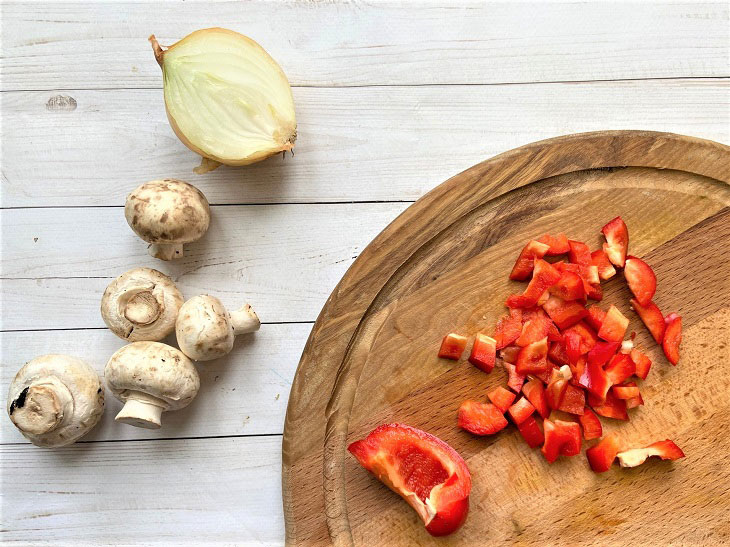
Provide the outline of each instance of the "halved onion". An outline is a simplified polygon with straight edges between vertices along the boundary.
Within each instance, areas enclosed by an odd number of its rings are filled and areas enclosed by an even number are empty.
[[[283,151],[292,150],[296,136],[296,123],[292,91],[286,76],[273,58],[255,41],[234,31],[220,28],[210,28],[194,32],[168,48],[163,50],[153,35],[149,38],[157,60],[163,71],[165,103],[169,121],[175,133],[186,146],[203,157],[202,164],[195,171],[199,173],[214,169],[221,164],[236,166],[251,164]]]

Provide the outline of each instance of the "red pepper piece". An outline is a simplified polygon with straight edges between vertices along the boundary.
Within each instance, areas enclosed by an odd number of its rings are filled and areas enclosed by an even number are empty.
[[[534,272],[533,276],[522,295],[511,295],[507,300],[507,306],[510,308],[529,308],[535,306],[544,292],[559,281],[561,274],[549,263],[537,257],[534,261]]]
[[[647,306],[652,300],[656,290],[657,280],[652,268],[642,260],[636,257],[628,256],[625,263],[624,275],[630,289],[638,302],[643,306]]]
[[[523,375],[548,370],[549,366],[547,361],[548,343],[547,336],[541,340],[530,344],[522,349],[518,355],[516,365],[516,372]]]
[[[670,363],[676,366],[679,360],[679,348],[682,338],[681,328],[682,330],[681,317],[674,313],[667,315],[666,322],[666,328],[663,339],[662,345],[664,353]]]
[[[556,368],[556,364],[548,359],[548,368],[544,371],[530,373],[529,377],[537,378],[546,385],[549,381],[552,376],[552,370]]]
[[[540,380],[533,378],[523,385],[522,390],[524,395],[537,411],[543,419],[549,417],[550,411],[546,398],[545,390]]]
[[[487,394],[487,396],[492,403],[496,407],[504,414],[512,404],[517,395],[501,386],[499,386]]]
[[[607,363],[616,353],[621,345],[621,342],[610,342],[598,341],[588,354],[587,358],[587,362],[596,364],[601,367]]]
[[[579,380],[580,384],[588,390],[590,395],[592,395],[599,403],[605,399],[612,384],[608,376],[602,367],[595,362],[587,364],[584,374]]]
[[[553,236],[546,234],[539,238],[537,241],[548,245],[549,249],[546,254],[548,256],[555,256],[568,253],[570,248],[567,236],[563,233],[559,233],[557,236]]]
[[[581,443],[580,427],[577,423],[558,420],[552,421],[547,419],[543,422],[545,442],[542,448],[542,452],[548,462],[551,463],[557,459],[559,455],[568,456],[572,456],[580,453]]]
[[[651,444],[645,448],[636,448],[617,453],[621,467],[635,467],[645,462],[648,457],[657,456],[664,460],[675,460],[685,457],[683,451],[672,441],[668,439],[663,441],[659,441]]]
[[[592,394],[589,394],[588,399],[588,403],[596,413],[602,416],[622,420],[630,420],[626,408],[626,401],[616,398],[611,391],[608,391],[603,402]]]
[[[601,231],[604,235],[607,243],[603,245],[603,249],[611,262],[615,266],[623,268],[624,266],[629,240],[628,229],[621,217],[616,217],[604,226]]]
[[[598,284],[584,284],[587,296],[590,300],[601,301],[603,296],[603,292],[602,287]]]
[[[627,400],[630,399],[635,398],[640,396],[640,391],[638,386],[633,382],[629,382],[624,384],[619,385],[615,385],[611,388],[615,396],[619,399]]]
[[[635,348],[630,351],[630,356],[635,365],[635,374],[640,378],[645,379],[648,375],[651,365],[651,360],[644,354]]]
[[[495,405],[482,403],[474,401],[468,400],[462,403],[458,411],[458,426],[463,429],[476,435],[490,435],[498,432],[506,427],[508,423],[503,414]]]
[[[643,306],[635,299],[631,299],[631,305],[654,338],[657,344],[661,344],[663,340],[666,327],[663,315],[654,302],[650,302],[647,306]]]
[[[563,338],[563,342],[557,342],[551,343],[548,353],[548,358],[552,361],[560,365],[564,364],[568,364],[569,360],[566,351],[564,343],[564,336]]]
[[[558,410],[568,413],[579,415],[584,414],[585,400],[585,395],[583,390],[570,384],[567,384],[562,399],[558,407]]]
[[[533,271],[534,263],[535,258],[542,258],[549,250],[549,245],[534,240],[530,240],[521,252],[509,276],[510,280],[526,280]]]
[[[522,309],[509,309],[509,315],[504,316],[498,320],[495,330],[494,338],[496,342],[496,349],[501,349],[513,343],[520,335],[522,327]]]
[[[552,377],[545,390],[545,396],[548,406],[552,409],[557,410],[559,407],[568,384],[568,381],[556,370],[555,370]]]
[[[600,438],[602,435],[602,426],[599,419],[596,415],[587,405],[584,409],[584,413],[578,418],[583,429],[583,435],[585,440],[590,440]]]
[[[644,405],[644,402],[642,397],[640,394],[636,397],[630,398],[631,399],[626,399],[626,408],[629,409],[636,408],[636,407]]]
[[[581,356],[576,363],[567,363],[571,370],[572,376],[570,383],[577,387],[584,388],[580,383],[580,378],[584,375],[586,368],[587,364],[585,358]]]
[[[565,330],[564,336],[569,332],[575,332],[581,337],[580,352],[581,355],[585,355],[594,347],[598,340],[597,334],[583,321],[582,321]]]
[[[612,464],[620,450],[618,438],[614,432],[604,437],[598,444],[586,450],[586,455],[592,470],[597,473],[601,473],[609,470]]]
[[[585,319],[585,322],[596,331],[600,330],[601,326],[606,315],[606,312],[597,305],[592,305],[587,309],[588,313]]]
[[[541,308],[536,308],[535,310],[523,310],[523,323],[520,337],[514,342],[519,346],[523,347],[547,337],[551,333],[552,322],[545,312]],[[558,329],[554,329],[556,333]]]
[[[517,357],[520,351],[521,351],[521,347],[517,346],[509,346],[504,348],[500,352],[500,357],[507,363],[513,364],[516,363]]]
[[[621,342],[623,339],[630,320],[623,315],[617,307],[613,305],[611,305],[603,321],[600,329],[598,333],[598,337],[608,341]]]
[[[568,359],[568,363],[577,363],[581,356],[581,337],[576,331],[568,331],[564,334],[565,350]]]
[[[522,397],[510,407],[508,411],[514,423],[518,425],[528,418],[535,410],[534,406],[524,397]]]
[[[525,375],[518,373],[516,369],[516,365],[504,362],[504,366],[508,373],[508,387],[514,391],[515,393],[519,393],[525,380]]]
[[[486,373],[491,372],[494,367],[496,360],[496,341],[492,338],[481,333],[477,333],[468,361],[473,365]]]
[[[440,536],[452,533],[462,525],[468,513],[471,478],[468,468],[462,457],[450,446],[433,435],[409,426],[398,424],[386,424],[377,428],[366,438],[350,444],[348,449],[364,468],[371,472],[412,506],[424,522],[426,529],[431,535]]]
[[[618,384],[622,383],[636,373],[636,368],[634,363],[630,356],[626,354],[618,353],[611,360],[605,368],[605,372],[612,385]]]
[[[544,435],[537,422],[533,416],[530,416],[517,426],[519,431],[523,438],[531,448],[535,448],[543,444],[544,440]]]
[[[586,297],[586,292],[584,286],[583,280],[580,275],[571,271],[565,270],[561,272],[561,276],[559,280],[556,284],[549,288],[550,293],[566,301],[579,300],[583,301]]]
[[[613,277],[617,273],[614,267],[603,250],[596,250],[591,253],[592,266],[593,265],[597,267],[600,280],[607,280]]]
[[[588,268],[593,265],[592,262],[591,253],[589,248],[585,243],[574,240],[569,240],[569,246],[570,248],[568,258],[570,262],[584,268]],[[590,282],[600,282],[596,279]]]
[[[583,319],[588,313],[585,307],[579,301],[565,301],[559,297],[552,295],[543,306],[547,314],[559,329],[567,329]]]
[[[459,360],[467,344],[467,338],[453,333],[449,333],[444,337],[437,357],[455,360]]]

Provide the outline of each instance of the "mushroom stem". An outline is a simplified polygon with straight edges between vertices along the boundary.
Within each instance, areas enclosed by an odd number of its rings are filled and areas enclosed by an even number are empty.
[[[157,429],[161,427],[161,415],[166,405],[162,400],[142,392],[136,391],[131,391],[124,406],[114,419],[116,421],[139,427],[150,429]]]
[[[183,243],[154,243],[149,245],[148,249],[148,253],[155,258],[163,260],[170,260],[183,257]]]
[[[66,412],[73,412],[73,397],[66,385],[55,378],[48,377],[32,384],[22,391],[20,395],[11,403],[10,414],[11,420],[21,431],[35,435],[41,435],[57,428],[62,421]]]
[[[132,323],[136,325],[148,325],[157,320],[162,311],[160,303],[152,292],[148,290],[142,290],[138,292],[127,291],[132,293],[124,304],[124,310],[123,315]]]
[[[237,335],[249,333],[259,330],[260,326],[260,321],[257,315],[249,304],[245,304],[243,307],[236,311],[230,312],[231,320],[231,324],[233,328],[234,335]]]

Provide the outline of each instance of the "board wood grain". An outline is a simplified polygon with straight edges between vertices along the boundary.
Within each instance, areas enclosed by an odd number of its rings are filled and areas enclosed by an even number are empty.
[[[730,331],[730,288],[725,267],[730,227],[730,148],[718,143],[664,133],[618,131],[583,134],[536,143],[487,160],[445,182],[405,211],[368,246],[343,277],[317,320],[304,351],[291,392],[283,443],[284,504],[289,544],[439,544],[468,545],[482,542],[600,544],[606,539],[623,544],[646,541],[648,530],[654,543],[719,544],[729,539],[726,519],[730,473],[714,439],[729,424],[727,342]],[[627,424],[603,423],[619,432],[623,443],[638,445],[670,437],[687,448],[688,459],[595,476],[582,455],[550,466],[511,430],[490,438],[476,438],[456,429],[455,416],[460,402],[471,397],[483,401],[489,388],[506,382],[502,369],[486,376],[467,363],[441,362],[436,356],[441,337],[450,330],[471,335],[483,329],[491,330],[504,309],[504,298],[519,287],[506,277],[525,240],[549,232],[562,232],[598,248],[601,225],[619,214],[626,220],[631,235],[630,252],[648,259],[660,280],[655,301],[665,312],[678,311],[684,320],[683,358],[678,367],[671,367],[628,306],[630,294],[619,276],[606,283],[603,305],[617,304],[629,317],[639,345],[656,363],[643,388],[647,402]],[[385,421],[400,421],[428,430],[450,443],[464,456],[473,474],[472,515],[462,530],[445,540],[430,538],[409,508],[346,455],[346,445]]]

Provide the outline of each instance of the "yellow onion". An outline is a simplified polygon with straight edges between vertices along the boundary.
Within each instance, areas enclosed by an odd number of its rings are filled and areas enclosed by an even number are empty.
[[[255,41],[234,31],[220,28],[210,28],[194,32],[168,48],[163,49],[152,34],[149,38],[157,60],[163,71],[165,105],[170,124],[179,139],[190,149],[203,157],[202,163],[195,171],[199,173],[214,169],[221,164],[236,166],[251,164],[283,151],[292,150],[296,136],[296,123],[292,91],[286,76],[273,58]]]

